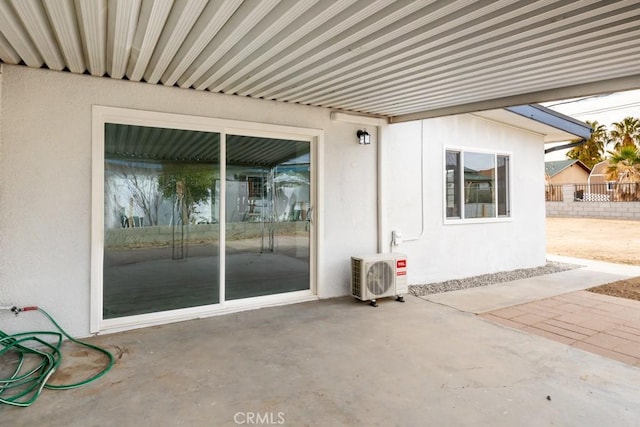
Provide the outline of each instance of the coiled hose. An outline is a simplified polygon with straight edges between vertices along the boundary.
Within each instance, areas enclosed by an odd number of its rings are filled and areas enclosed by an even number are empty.
[[[10,335],[0,331],[0,366],[8,366],[15,362],[15,368],[8,378],[0,378],[0,403],[23,407],[27,407],[34,403],[44,388],[51,389],[73,389],[90,383],[105,375],[112,367],[115,361],[113,355],[108,351],[100,347],[75,339],[65,332],[45,310],[37,307],[27,307],[21,308],[11,307],[11,311],[17,314],[24,311],[38,311],[51,321],[59,332],[49,331],[40,331],[19,333]],[[48,380],[60,364],[62,355],[60,350],[64,336],[72,342],[104,354],[108,360],[107,366],[97,374],[76,383],[55,385],[47,384]],[[3,359],[10,359],[9,363],[3,362]],[[45,337],[54,338],[46,341]],[[0,372],[5,375],[4,368]],[[31,360],[36,359],[36,364]]]

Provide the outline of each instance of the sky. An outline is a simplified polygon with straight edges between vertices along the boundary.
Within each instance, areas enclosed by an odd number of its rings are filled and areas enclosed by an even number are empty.
[[[630,116],[640,118],[640,90],[629,91],[579,98],[542,103],[544,106],[582,121],[593,121],[595,120],[611,129],[611,123],[620,121],[624,118]],[[556,160],[565,160],[567,150],[562,150],[545,155],[545,161]],[[550,144],[546,148],[554,146]]]

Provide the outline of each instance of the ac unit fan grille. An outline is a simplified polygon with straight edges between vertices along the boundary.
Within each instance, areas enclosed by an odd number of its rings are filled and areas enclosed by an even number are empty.
[[[352,294],[357,295],[361,295],[362,278],[361,277],[361,259],[352,259]]]
[[[383,295],[388,292],[391,286],[393,286],[394,273],[393,268],[388,262],[383,261],[379,261],[367,265],[366,280],[366,285],[369,292],[373,295],[378,296]]]

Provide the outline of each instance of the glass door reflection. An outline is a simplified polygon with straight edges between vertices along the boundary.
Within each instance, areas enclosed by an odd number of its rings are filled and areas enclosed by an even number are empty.
[[[225,196],[226,206],[226,257],[225,294],[227,300],[231,300],[310,289],[310,222],[311,202],[310,142],[231,135],[227,135],[226,151],[227,155]]]
[[[216,133],[107,123],[105,127],[105,160],[103,294],[103,317],[107,319],[219,303],[219,194],[214,185],[220,178],[220,134]]]

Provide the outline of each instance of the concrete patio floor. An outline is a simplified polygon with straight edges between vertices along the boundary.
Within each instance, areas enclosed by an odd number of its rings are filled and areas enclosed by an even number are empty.
[[[409,296],[405,305],[386,298],[376,309],[347,297],[239,313],[96,337],[90,341],[112,349],[118,360],[111,373],[86,387],[67,391],[45,390],[36,403],[30,408],[0,407],[0,417],[12,425],[123,426],[218,426],[247,424],[258,419],[280,425],[451,426],[636,425],[640,415],[640,369],[553,340],[500,325],[454,307]],[[566,272],[540,277],[540,288],[547,288],[550,276],[567,285],[568,291],[556,284],[555,296],[576,290]],[[74,356],[72,365],[62,369],[59,374],[73,374],[91,369],[78,353],[68,349]],[[621,274],[611,271],[600,271],[602,281]],[[584,279],[584,269],[574,270],[576,282]],[[533,284],[522,287],[524,303]],[[466,294],[458,293],[460,301],[468,301]]]

